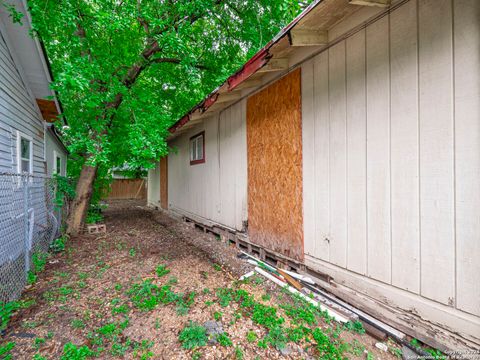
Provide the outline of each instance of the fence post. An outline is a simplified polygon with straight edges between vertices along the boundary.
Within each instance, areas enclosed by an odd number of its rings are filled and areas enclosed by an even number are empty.
[[[23,187],[24,209],[24,235],[25,265],[25,276],[28,280],[28,273],[30,269],[30,265],[29,242],[29,220],[28,211],[29,201],[28,197],[29,193],[28,188],[29,179],[27,175],[21,175],[21,179]]]

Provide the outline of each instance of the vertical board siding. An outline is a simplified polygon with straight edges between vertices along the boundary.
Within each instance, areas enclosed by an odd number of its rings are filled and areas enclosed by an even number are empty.
[[[168,161],[168,192],[170,208],[186,214],[192,214],[234,229],[242,230],[246,215],[247,189],[246,180],[247,176],[245,106],[244,100],[207,119],[173,140],[168,144],[176,150],[169,154]],[[205,130],[205,163],[190,166],[189,153],[189,141],[190,137]]]
[[[455,154],[456,192],[455,196],[456,204],[456,258],[457,307],[467,312],[480,316],[480,262],[477,257],[480,252],[480,97],[480,0],[455,0],[454,5],[454,35],[455,111]]]
[[[452,28],[452,0],[424,0],[419,2],[419,91],[420,151],[420,206],[421,228],[421,294],[425,297],[447,304],[453,304],[455,296],[455,271],[454,198],[454,158],[453,83]]]
[[[303,122],[302,131],[303,147],[302,152],[304,160],[302,164],[303,168],[303,178],[304,184],[303,191],[304,213],[315,214],[315,197],[308,193],[308,189],[315,188],[315,143],[316,136],[310,136],[310,134],[314,134],[315,130],[314,121]],[[303,64],[301,71],[302,82],[302,113],[309,117],[313,115],[314,109],[313,94],[314,96],[314,68],[313,61],[309,61]],[[315,245],[316,241],[315,222],[312,217],[308,216],[304,218],[304,232],[305,254],[315,256]],[[314,166],[308,166],[312,163]]]
[[[315,157],[312,165],[306,162],[303,167],[309,167],[313,165],[315,170],[314,189],[308,189],[309,192],[313,191],[315,201],[314,205],[315,211],[314,216],[315,246],[315,256],[323,260],[329,261],[330,257],[330,249],[329,245],[330,231],[330,221],[331,217],[330,210],[330,163],[329,159],[330,155],[330,123],[329,100],[329,63],[328,52],[325,52],[313,59],[314,71],[314,81],[313,114],[314,131],[305,135],[309,137],[314,135]],[[303,118],[308,117],[308,113],[302,114]],[[305,162],[309,159],[304,159]]]
[[[392,222],[391,226],[392,236],[392,284],[399,287],[418,293],[420,289],[420,278],[419,274],[420,260],[419,191],[418,101],[417,28],[417,0],[412,0],[392,13],[390,18],[391,80],[391,192]]]
[[[247,99],[247,141],[248,163],[248,234],[251,242],[299,260],[303,259],[304,251],[303,243],[302,178],[302,136],[301,113],[301,77],[300,70],[296,70]]]
[[[345,42],[342,42],[329,49],[329,83],[330,105],[329,109],[330,113],[330,147],[329,152],[330,156],[329,160],[330,192],[330,239],[330,262],[343,267],[346,267],[347,229],[347,207],[346,180],[347,176],[346,171],[346,115],[345,60]]]
[[[366,193],[366,87],[365,30],[363,30],[346,40],[346,67],[347,105],[347,191],[348,197],[347,222],[348,226],[347,269],[366,275],[366,249],[367,234]]]
[[[367,224],[368,230],[368,258],[373,260],[368,262],[367,269],[367,275],[384,282],[391,282],[391,251],[390,216],[390,109],[389,56],[389,17],[384,17],[366,28],[367,101],[367,211],[368,220]]]
[[[478,260],[480,249],[480,3],[476,0],[410,0],[303,64],[303,88],[304,205],[306,254],[356,273],[367,275],[387,286],[391,285],[417,295],[419,301],[434,301],[476,316],[480,316],[480,266]]]

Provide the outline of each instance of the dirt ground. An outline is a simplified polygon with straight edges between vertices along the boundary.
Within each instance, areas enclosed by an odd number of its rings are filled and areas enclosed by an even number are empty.
[[[16,343],[11,351],[12,359],[81,359],[92,356],[102,359],[120,358],[131,359],[338,359],[344,357],[351,359],[393,359],[394,345],[389,353],[375,348],[376,339],[327,321],[316,313],[313,319],[299,307],[292,306],[295,302],[270,282],[258,277],[244,283],[237,282],[238,276],[252,269],[250,265],[237,257],[237,250],[218,241],[214,237],[171,218],[159,211],[147,209],[141,202],[112,202],[105,212],[106,234],[81,236],[70,239],[64,252],[49,257],[45,270],[38,277],[38,281],[23,293],[22,302],[30,305],[16,312],[2,339],[1,344]],[[189,337],[181,330],[194,324],[202,326],[208,321],[213,322],[215,329],[224,335],[223,339],[211,335],[206,345],[199,340],[203,336],[193,333]],[[256,305],[247,304],[237,297],[241,289],[252,296]],[[290,335],[286,338],[274,333],[278,327],[271,324],[274,320]],[[300,329],[310,328],[307,335],[295,339],[293,328]],[[148,297],[159,289],[166,290],[167,296]],[[200,346],[188,350],[187,339]],[[319,329],[315,339],[310,330]]]

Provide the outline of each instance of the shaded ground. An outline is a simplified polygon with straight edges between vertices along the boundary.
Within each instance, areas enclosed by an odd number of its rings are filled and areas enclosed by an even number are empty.
[[[70,239],[64,253],[50,257],[44,272],[39,275],[37,283],[27,290],[22,297],[23,302],[32,305],[16,312],[1,343],[16,342],[11,353],[14,359],[82,359],[88,354],[103,359],[117,358],[134,359],[307,359],[314,358],[337,359],[343,356],[353,359],[387,359],[395,357],[374,347],[376,340],[368,335],[345,329],[333,322],[325,321],[324,314],[295,300],[259,277],[245,283],[234,281],[249,269],[249,265],[236,257],[236,250],[218,242],[212,237],[170,218],[158,211],[151,211],[138,202],[114,202],[105,213],[108,234],[93,236],[86,235]],[[211,321],[221,336],[212,335],[205,346],[204,326],[207,321]],[[184,349],[189,345],[204,345],[191,349]],[[194,323],[202,326],[187,328]]]

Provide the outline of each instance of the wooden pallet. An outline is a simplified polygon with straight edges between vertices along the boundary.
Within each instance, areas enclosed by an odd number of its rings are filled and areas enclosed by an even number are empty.
[[[245,232],[236,231],[231,229],[225,228],[219,225],[215,224],[208,225],[187,216],[183,216],[182,219],[191,226],[205,233],[213,235],[217,239],[229,246],[233,246],[254,256],[267,263],[285,270],[288,270],[297,272],[308,273],[323,280],[329,281],[330,277],[325,274],[320,274],[312,270],[308,270],[304,264],[296,260],[271,250],[262,247],[249,241],[248,236]]]

